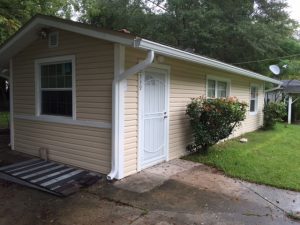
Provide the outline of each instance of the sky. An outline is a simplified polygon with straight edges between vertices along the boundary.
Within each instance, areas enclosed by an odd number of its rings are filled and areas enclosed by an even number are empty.
[[[292,18],[298,21],[299,23],[300,21],[300,0],[287,0],[288,4],[289,4],[289,8],[288,11],[290,14],[291,18]]]

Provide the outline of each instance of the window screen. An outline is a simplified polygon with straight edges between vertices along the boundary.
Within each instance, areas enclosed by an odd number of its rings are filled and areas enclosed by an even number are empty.
[[[250,101],[250,112],[255,112],[257,111],[258,91],[257,87],[253,86],[251,86]]]
[[[72,62],[65,62],[63,63],[49,64],[45,65],[41,65],[41,113],[45,115],[68,116],[72,116]]]
[[[226,98],[228,95],[228,83],[224,81],[215,80],[209,79],[207,82],[207,97],[210,98]]]

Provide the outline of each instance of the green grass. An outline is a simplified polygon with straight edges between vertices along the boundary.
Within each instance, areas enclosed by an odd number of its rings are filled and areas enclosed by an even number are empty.
[[[285,189],[300,191],[300,125],[290,125],[278,124],[275,130],[269,131],[258,131],[246,134],[244,137],[248,138],[248,143],[240,143],[238,138],[217,145],[211,148],[208,154],[206,155],[193,154],[185,157],[185,159],[206,164],[217,168],[223,171],[226,175],[257,183],[269,185]]]
[[[8,123],[9,113],[7,112],[0,112],[0,129],[3,128],[8,128]]]

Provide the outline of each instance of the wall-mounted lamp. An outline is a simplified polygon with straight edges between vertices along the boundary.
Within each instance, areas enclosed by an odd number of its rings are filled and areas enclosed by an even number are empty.
[[[48,30],[44,28],[40,30],[39,33],[39,37],[44,40],[47,39],[49,32],[49,30]]]

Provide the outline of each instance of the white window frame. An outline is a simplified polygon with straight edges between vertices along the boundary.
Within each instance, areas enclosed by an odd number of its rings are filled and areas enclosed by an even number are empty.
[[[249,115],[256,115],[258,112],[258,108],[259,92],[259,85],[255,84],[250,84],[249,95],[250,95],[249,98],[250,96],[249,105]],[[251,91],[253,87],[256,88],[256,94],[255,99],[252,98]],[[251,100],[255,100],[255,110],[253,111],[251,111]]]
[[[52,121],[64,119],[69,119],[76,120],[76,77],[75,56],[73,55],[66,55],[68,56],[63,56],[47,58],[39,59],[35,60],[35,115],[38,117]],[[71,62],[72,64],[72,117],[64,116],[49,115],[45,115],[41,114],[41,90],[42,92],[41,85],[41,66],[47,64],[65,63],[66,62]],[[59,90],[63,90],[61,87]],[[66,90],[70,90],[68,87]]]
[[[209,75],[207,75],[206,80],[206,98],[212,98],[208,96],[208,81],[211,80],[215,81],[216,82],[215,95],[216,97],[214,98],[218,98],[217,96],[218,90],[217,86],[218,87],[217,83],[220,82],[225,82],[227,83],[226,96],[227,97],[229,97],[231,94],[231,80],[226,78],[222,78],[217,76]]]

